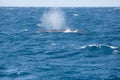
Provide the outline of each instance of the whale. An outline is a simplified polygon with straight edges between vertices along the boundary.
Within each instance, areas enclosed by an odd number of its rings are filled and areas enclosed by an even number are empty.
[[[54,29],[50,29],[52,30],[39,30],[35,32],[38,33],[85,33],[85,31],[77,29],[73,30],[69,29],[58,29],[60,30]]]

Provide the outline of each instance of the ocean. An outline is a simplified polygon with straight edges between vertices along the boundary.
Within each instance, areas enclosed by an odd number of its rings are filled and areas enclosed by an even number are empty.
[[[61,8],[52,10],[52,8],[44,8],[20,7],[22,8],[16,7],[0,7],[0,80],[120,80],[120,7],[91,8],[76,8],[72,7],[68,8]],[[65,32],[39,32],[39,30],[61,29],[70,28]],[[80,33],[71,30],[80,30]]]

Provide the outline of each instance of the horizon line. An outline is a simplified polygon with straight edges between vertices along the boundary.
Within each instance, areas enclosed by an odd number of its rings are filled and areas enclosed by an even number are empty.
[[[0,6],[1,7],[120,7],[120,6]]]

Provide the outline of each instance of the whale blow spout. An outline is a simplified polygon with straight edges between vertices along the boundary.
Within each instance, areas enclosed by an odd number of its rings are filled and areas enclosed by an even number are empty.
[[[64,11],[63,13],[62,9],[58,8],[53,8],[49,9],[49,10],[44,12],[41,18],[41,24],[38,26],[41,26],[43,29],[36,31],[36,33],[44,33],[49,32],[47,33],[52,32],[56,32],[71,33],[84,33],[84,31],[76,29],[75,30],[71,30],[66,24],[66,21]]]
[[[55,30],[66,29],[66,22],[64,12],[59,8],[52,8],[48,11],[44,12],[41,18],[41,23],[43,28],[47,30]]]

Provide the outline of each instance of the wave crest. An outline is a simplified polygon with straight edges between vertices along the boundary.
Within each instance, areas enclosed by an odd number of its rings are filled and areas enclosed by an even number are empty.
[[[105,55],[116,54],[120,54],[120,49],[118,47],[114,46],[112,46],[104,44],[91,44],[83,46],[82,46],[79,48],[83,53],[84,51],[87,56],[98,56]]]

